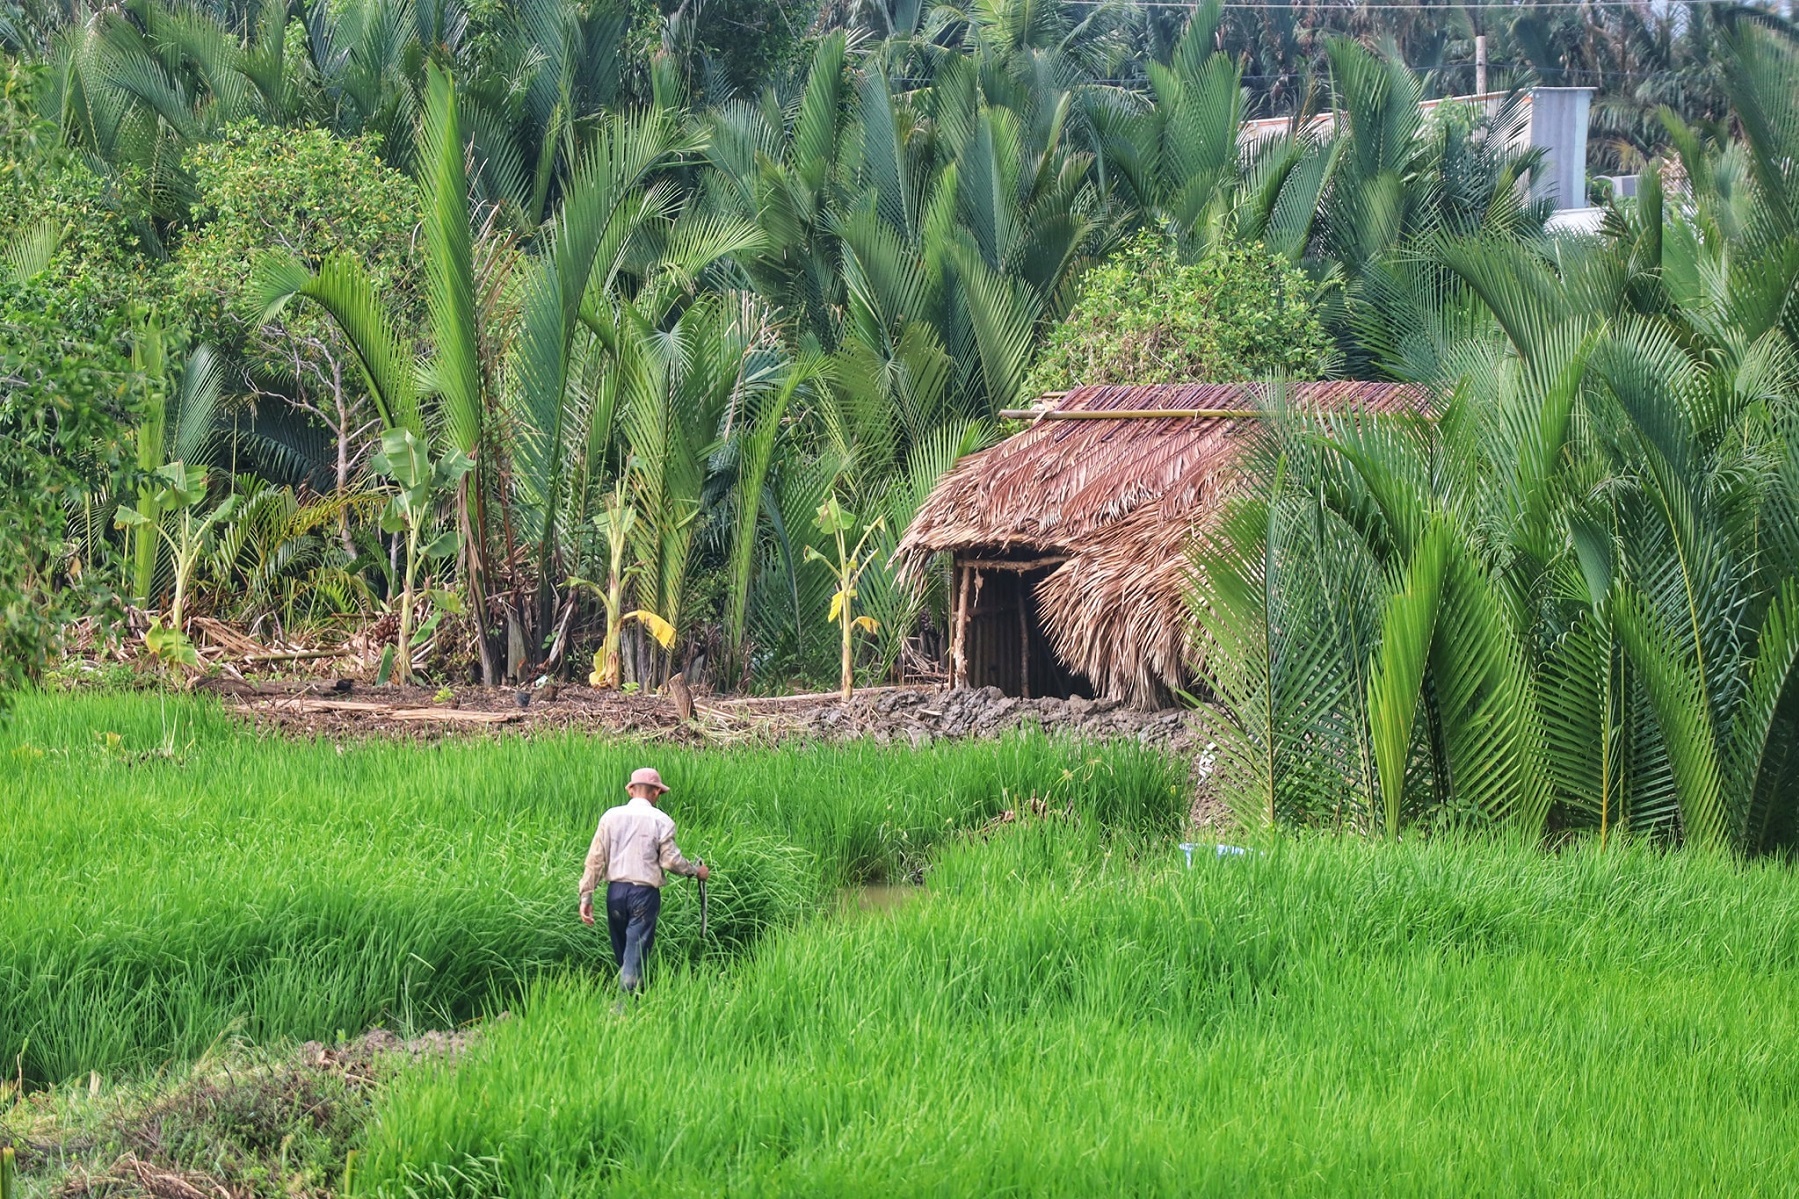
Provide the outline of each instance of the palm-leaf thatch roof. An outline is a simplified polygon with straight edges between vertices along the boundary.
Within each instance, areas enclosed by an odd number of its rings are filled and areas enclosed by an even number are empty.
[[[1149,706],[1163,701],[1186,680],[1191,539],[1235,482],[1254,416],[1275,405],[1297,412],[1359,411],[1381,413],[1427,410],[1428,393],[1407,385],[1358,382],[1288,383],[1277,398],[1263,385],[1241,383],[1082,387],[1065,394],[1055,411],[1243,410],[1245,419],[1206,417],[1045,420],[987,450],[963,458],[926,499],[895,550],[902,568],[918,570],[931,555],[946,552],[965,562],[1049,560],[1057,564],[1035,587],[1037,606],[1053,648],[1064,663],[1085,675],[1099,692]]]

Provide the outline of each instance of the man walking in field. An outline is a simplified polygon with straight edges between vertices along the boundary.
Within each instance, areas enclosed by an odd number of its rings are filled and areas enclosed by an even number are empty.
[[[661,904],[660,890],[668,872],[707,880],[710,872],[704,863],[689,862],[675,845],[675,822],[655,805],[668,790],[655,769],[643,768],[634,771],[627,787],[629,802],[604,812],[593,839],[580,885],[580,919],[587,924],[594,924],[593,892],[603,881],[606,885],[606,918],[615,961],[619,968],[621,985],[628,994],[641,986],[644,966],[652,946]]]

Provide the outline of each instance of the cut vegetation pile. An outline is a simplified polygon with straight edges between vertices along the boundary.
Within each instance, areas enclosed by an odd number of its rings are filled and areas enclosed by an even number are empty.
[[[995,738],[1029,729],[1091,741],[1135,740],[1173,754],[1194,756],[1209,740],[1203,712],[1177,709],[1143,710],[1109,699],[1006,696],[999,688],[880,687],[860,690],[847,703],[835,695],[695,699],[695,719],[683,720],[669,696],[566,685],[534,690],[521,708],[517,689],[461,688],[445,695],[427,687],[365,686],[348,680],[299,682],[218,685],[229,708],[264,729],[293,736],[356,739],[378,736],[426,740],[464,732],[504,735],[572,731],[692,745],[779,744],[860,739],[920,746],[940,739]]]
[[[32,1196],[40,1183],[57,1199],[251,1199],[256,1196],[313,1197],[337,1193],[352,1150],[362,1139],[372,1097],[398,1071],[421,1058],[457,1053],[467,1040],[462,1034],[428,1034],[408,1042],[380,1029],[330,1048],[315,1042],[278,1052],[240,1044],[222,1045],[191,1065],[106,1087],[96,1078],[29,1094],[21,1105],[0,1115],[0,1140],[14,1145]]]

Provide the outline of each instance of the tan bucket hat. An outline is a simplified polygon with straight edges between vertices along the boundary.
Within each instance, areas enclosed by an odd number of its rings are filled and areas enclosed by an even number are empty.
[[[628,788],[642,785],[654,787],[659,792],[666,793],[669,789],[662,781],[658,771],[653,768],[647,768],[634,769],[629,781]]]

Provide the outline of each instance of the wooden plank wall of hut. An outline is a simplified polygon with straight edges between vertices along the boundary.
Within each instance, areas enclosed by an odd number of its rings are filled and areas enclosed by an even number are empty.
[[[996,686],[1009,695],[1068,698],[1077,694],[1091,698],[1094,690],[1084,677],[1070,670],[1055,654],[1042,624],[1033,588],[1055,565],[965,560],[958,563],[958,588],[963,570],[969,573],[968,610],[963,646],[966,685],[973,687]],[[1029,674],[1021,676],[1020,660],[1027,661]]]

